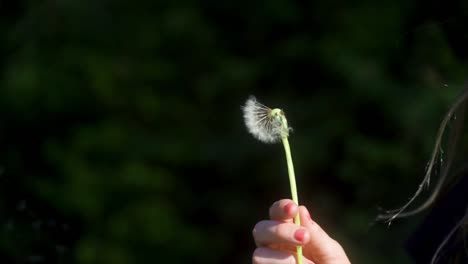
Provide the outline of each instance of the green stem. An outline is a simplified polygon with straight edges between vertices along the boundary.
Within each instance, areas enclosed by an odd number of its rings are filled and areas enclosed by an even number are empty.
[[[289,179],[292,197],[293,201],[298,205],[299,205],[297,190],[295,176],[294,168],[288,138],[287,136],[283,136],[282,139],[283,144],[285,151],[287,163]],[[297,262],[298,264],[302,264],[302,246],[297,246]],[[294,218],[294,222],[295,224],[300,226],[300,219],[299,212]]]

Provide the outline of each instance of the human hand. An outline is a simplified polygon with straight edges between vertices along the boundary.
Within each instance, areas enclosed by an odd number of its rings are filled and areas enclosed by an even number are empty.
[[[350,262],[340,244],[328,236],[328,235],[316,222],[312,220],[306,207],[302,206],[297,206],[292,200],[284,199],[276,202],[270,207],[269,214],[271,220],[263,220],[257,223],[253,230],[253,236],[257,247],[253,254],[252,260],[254,264],[296,264],[296,246],[301,245],[303,248],[303,264],[349,264]],[[301,227],[293,224],[293,217],[300,213]]]

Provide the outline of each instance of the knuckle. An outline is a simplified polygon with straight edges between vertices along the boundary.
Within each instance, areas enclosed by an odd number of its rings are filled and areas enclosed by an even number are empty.
[[[281,199],[280,201],[276,201],[270,206],[269,210],[269,214],[270,216],[274,215],[280,206]]]
[[[338,253],[338,255],[343,255],[340,253],[344,253],[344,249],[343,248],[339,242],[333,239],[332,238],[332,243],[334,248],[334,252]]]
[[[309,224],[308,228],[310,232],[310,233],[314,234],[315,233],[321,233],[323,232],[322,228],[315,222],[316,221],[310,220],[310,226]]]
[[[325,250],[331,256],[335,256],[340,252],[340,248],[338,243],[333,240],[330,240],[327,244],[327,246]]]
[[[269,209],[269,215],[271,219],[274,215],[275,213],[274,205],[275,207],[274,203]]]
[[[330,238],[329,242],[326,245],[326,249],[325,247],[324,251],[327,252],[328,258],[330,262],[335,262],[338,260],[342,260],[347,258],[343,258],[343,249],[339,243],[335,240]]]
[[[274,227],[273,230],[272,229],[274,235],[278,237],[285,237],[286,235],[286,234],[290,233],[291,229],[291,228],[288,224],[284,223],[282,224],[280,224]]]
[[[261,222],[257,222],[259,223],[256,223],[252,230],[252,235],[255,239],[257,232],[258,234],[259,226]]]
[[[254,238],[257,238],[259,233],[266,228],[264,228],[264,227],[266,223],[265,221],[258,221],[260,222],[256,223],[252,230],[252,234]]]

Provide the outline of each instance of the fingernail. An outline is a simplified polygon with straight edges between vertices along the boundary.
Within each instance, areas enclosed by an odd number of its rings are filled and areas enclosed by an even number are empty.
[[[302,242],[304,240],[306,232],[305,230],[301,228],[301,229],[296,230],[294,234],[294,238],[298,241]]]
[[[289,203],[288,204],[284,206],[284,211],[286,214],[290,214],[291,211],[295,204],[291,202]]]

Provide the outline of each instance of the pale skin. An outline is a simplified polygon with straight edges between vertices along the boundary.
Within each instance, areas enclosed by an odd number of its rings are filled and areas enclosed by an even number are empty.
[[[302,206],[298,206],[291,200],[285,198],[274,203],[270,208],[269,213],[270,219],[261,221],[256,224],[253,230],[253,236],[257,247],[253,254],[252,259],[253,264],[297,264],[295,254],[297,245],[303,246],[303,264],[351,264],[340,244],[329,236],[311,217],[306,207]],[[301,221],[301,226],[298,226],[293,223],[293,217],[299,213]]]

